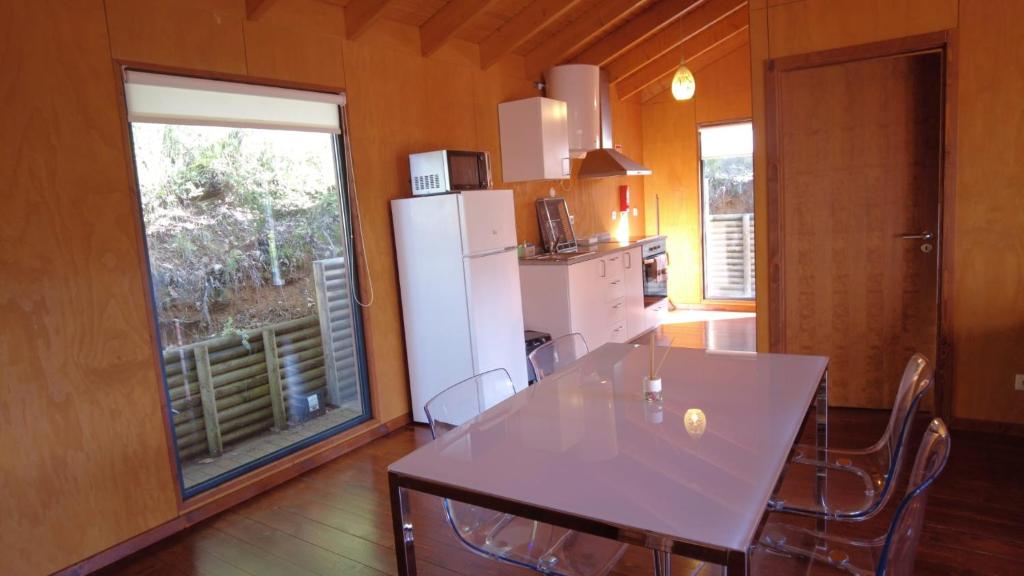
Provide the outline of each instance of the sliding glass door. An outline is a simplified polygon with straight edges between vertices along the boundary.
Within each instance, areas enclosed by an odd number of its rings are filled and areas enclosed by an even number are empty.
[[[360,316],[355,297],[356,283],[343,174],[340,121],[312,127],[296,115],[309,101],[275,93],[277,111],[259,112],[255,119],[236,119],[198,84],[189,84],[197,117],[152,111],[161,105],[143,92],[133,103],[133,91],[128,90],[131,132],[150,273],[170,414],[185,495],[192,495],[370,418]],[[237,90],[229,97],[247,96],[248,87],[215,83],[212,90]],[[272,128],[259,125],[267,115],[277,115]]]
[[[755,297],[754,252],[753,142],[752,125],[747,123],[700,127],[700,145],[701,159],[704,296],[705,300],[750,300]]]

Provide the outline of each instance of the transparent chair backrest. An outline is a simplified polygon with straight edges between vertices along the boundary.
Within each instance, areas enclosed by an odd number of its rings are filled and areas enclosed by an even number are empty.
[[[583,336],[578,333],[570,333],[548,342],[531,352],[528,359],[539,381],[585,355],[589,353],[589,349]]]
[[[473,376],[450,387],[437,394],[425,404],[425,410],[433,437],[437,439],[504,400],[515,395],[513,383],[507,371],[499,368]],[[475,541],[474,535],[496,525],[504,515],[489,509],[446,499],[442,502],[446,518],[457,536],[463,543],[480,554],[495,556],[493,552],[482,550]]]
[[[937,418],[932,420],[922,439],[909,479],[907,492],[900,504],[894,517],[876,569],[876,575],[897,575],[912,574],[914,559],[921,532],[925,510],[927,491],[943,469],[949,457],[951,442],[948,430],[943,421]]]
[[[432,434],[435,439],[515,394],[515,390],[511,378],[506,370],[500,368],[473,376],[454,385],[437,394],[425,404],[425,410]]]
[[[878,451],[888,458],[889,467],[886,475],[890,481],[885,484],[880,499],[873,508],[878,511],[887,503],[893,492],[892,481],[898,477],[905,455],[904,447],[907,443],[910,424],[921,400],[933,384],[933,369],[928,360],[921,354],[915,353],[906,365],[894,403],[886,430],[883,435],[869,451]]]

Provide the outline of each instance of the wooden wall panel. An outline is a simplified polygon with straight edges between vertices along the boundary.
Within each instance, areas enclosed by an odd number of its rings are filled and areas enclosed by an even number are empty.
[[[955,27],[957,20],[957,0],[797,0],[790,2],[769,2],[768,14],[770,34],[770,49],[772,57],[780,57],[939,31]]]
[[[472,75],[441,70],[435,60],[451,57],[452,51],[464,46],[455,41],[429,61],[421,56],[419,38],[415,28],[388,21],[380,21],[356,43],[346,43],[350,136],[357,190],[364,227],[364,239],[374,285],[375,304],[366,310],[369,344],[373,351],[374,377],[381,418],[388,419],[409,410],[408,389],[390,211],[390,200],[409,195],[408,153],[440,147],[473,149],[477,143],[472,121]],[[443,104],[449,97],[459,103],[446,109]],[[459,116],[460,110],[470,118],[470,122]]]
[[[0,144],[0,193],[6,220],[0,230],[2,279],[0,286],[0,513],[0,574],[46,574],[176,516],[176,492],[167,448],[159,378],[144,283],[134,195],[128,181],[122,125],[101,0],[8,2],[0,19],[0,92],[3,96],[0,118],[4,131]]]
[[[718,60],[696,71],[697,92],[693,100],[688,102],[676,102],[667,91],[642,105],[644,158],[654,174],[645,178],[646,226],[649,233],[655,232],[655,193],[660,197],[661,231],[669,236],[668,245],[672,267],[669,277],[669,294],[675,304],[700,304],[703,299],[703,288],[700,185],[697,133],[699,124],[749,118],[751,110],[749,45],[746,43]]]
[[[256,78],[272,78],[295,82],[312,84],[341,89],[345,86],[343,43],[346,32],[341,10],[320,0],[293,0],[289,2],[275,2],[258,21],[244,20],[244,33],[247,73]]]
[[[750,4],[750,25],[748,29],[750,36],[751,72],[751,114],[754,132],[754,148],[755,230],[767,230],[767,186],[766,177],[769,169],[766,156],[765,91],[765,66],[764,61],[769,52],[768,41],[767,9],[764,5],[765,0],[756,0]],[[772,271],[767,268],[769,258],[767,234],[755,234],[755,266],[761,273],[757,274],[755,280],[756,335],[758,351],[768,351],[770,330],[769,315],[769,288]],[[755,6],[759,2],[761,6]]]
[[[1024,16],[1024,4],[1016,0],[960,0],[960,32],[958,176],[955,215],[953,316],[955,388],[953,396],[953,412],[956,417],[1004,422],[1024,423],[1024,392],[1013,391],[1014,375],[1024,371],[1024,173],[1024,34],[1019,24]]]
[[[707,96],[702,98],[697,96],[696,120],[698,124],[714,123],[732,119],[749,119],[751,114],[751,96],[750,51],[749,40],[739,48],[725,55],[718,61],[698,71],[700,78],[700,89]]]
[[[700,198],[697,151],[696,102],[692,100],[683,102],[672,101],[646,104],[643,111],[644,156],[653,173],[645,178],[646,203],[652,208],[647,213],[647,227],[653,234],[656,229],[655,196],[660,207],[660,232],[668,236],[668,250],[671,266],[669,281],[669,296],[675,304],[698,304],[702,298],[701,243],[700,222]]]
[[[234,74],[246,74],[246,60],[243,24],[245,17],[245,4],[237,0],[105,0],[111,52],[115,58],[132,61],[158,63],[168,66]]]

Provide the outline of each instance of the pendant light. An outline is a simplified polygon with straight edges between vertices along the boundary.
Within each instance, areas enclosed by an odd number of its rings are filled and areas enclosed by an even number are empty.
[[[680,101],[692,99],[695,93],[696,85],[694,75],[686,65],[685,56],[680,60],[680,64],[673,77],[671,85],[671,91],[675,100]]]

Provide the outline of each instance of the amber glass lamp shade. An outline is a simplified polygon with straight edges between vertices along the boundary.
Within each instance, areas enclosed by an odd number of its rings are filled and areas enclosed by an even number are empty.
[[[695,93],[696,85],[694,75],[686,65],[684,58],[681,63],[672,79],[671,88],[671,92],[675,100],[680,101],[692,99]]]

